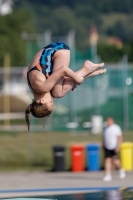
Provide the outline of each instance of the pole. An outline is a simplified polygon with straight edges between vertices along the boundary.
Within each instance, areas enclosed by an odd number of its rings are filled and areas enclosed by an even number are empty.
[[[69,30],[67,38],[67,41],[71,51],[71,62],[72,70],[75,71],[76,69],[76,58],[75,47],[76,49],[75,44],[75,30],[71,29],[72,30]],[[76,93],[71,94],[73,95],[70,94],[70,118],[71,122],[76,122],[77,120],[77,112],[76,114],[77,108],[76,110],[77,106],[77,102]]]
[[[97,63],[98,59],[97,52],[97,45],[99,36],[97,30],[98,29],[94,26],[92,26],[90,30],[90,34],[89,41],[91,49],[91,58],[92,62]],[[99,83],[99,77],[94,77],[94,102],[95,114],[98,115],[99,113],[99,93],[98,88],[99,88],[96,84],[98,81]]]
[[[128,130],[129,128],[129,119],[128,104],[128,86],[126,84],[126,80],[128,77],[128,70],[127,59],[128,61],[127,55],[124,55],[122,61],[122,69],[123,85],[123,121],[124,129]]]
[[[6,55],[5,53],[4,60],[4,91],[3,100],[3,104],[4,120],[4,125],[9,127],[10,130],[10,97],[8,93],[9,80],[10,76],[10,56],[8,52]],[[6,91],[6,87],[7,85],[7,89]],[[9,116],[6,115],[9,114]]]
[[[52,41],[51,36],[52,33],[51,30],[46,30],[44,33],[44,46],[49,45],[51,42]]]
[[[95,76],[94,79],[94,92],[93,90],[94,96],[94,111],[95,115],[99,115],[100,113],[100,101],[99,97],[100,99],[99,93],[100,87],[99,83],[100,85],[100,78],[102,77],[98,76]],[[95,43],[93,44],[92,42],[91,46],[91,50],[92,62],[97,63],[100,61],[100,60],[97,55],[97,43]]]
[[[35,119],[32,117],[30,118],[32,123],[30,124],[32,125],[30,129],[29,136],[29,159],[31,166],[33,164],[34,160],[34,137],[35,127],[34,129],[35,125]]]

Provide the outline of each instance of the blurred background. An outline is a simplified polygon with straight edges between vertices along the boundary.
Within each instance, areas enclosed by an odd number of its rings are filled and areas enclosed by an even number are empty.
[[[133,108],[133,24],[133,4],[132,0],[114,0],[103,0],[95,2],[94,0],[86,0],[82,1],[76,0],[71,1],[51,0],[52,1],[44,0],[25,0],[21,1],[17,0],[0,0],[0,169],[25,168],[36,168],[51,169],[53,160],[52,157],[52,146],[59,144],[69,147],[72,143],[80,143],[84,144],[92,142],[101,143],[103,128],[106,126],[105,119],[108,115],[114,117],[116,123],[120,125],[123,130],[125,140],[132,141],[133,117],[132,106]],[[27,85],[26,74],[28,66],[36,52],[53,41],[62,41],[67,43],[71,50],[71,59],[70,68],[75,71],[82,67],[85,60],[88,59],[96,63],[104,62],[107,69],[107,73],[101,76],[88,78],[81,86],[77,88],[75,92],[71,92],[66,96],[60,99],[55,100],[54,112],[46,122],[44,119],[39,120],[31,117],[31,132],[28,133],[24,117],[24,111],[33,98]],[[68,170],[70,164],[69,157],[69,151],[66,151],[67,156],[66,167]],[[101,167],[103,163],[101,154]]]

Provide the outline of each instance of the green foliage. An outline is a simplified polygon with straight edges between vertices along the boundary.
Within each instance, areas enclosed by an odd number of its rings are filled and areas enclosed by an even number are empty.
[[[12,13],[14,14],[4,15],[6,16],[0,16],[0,25],[1,23],[0,30],[0,62],[2,67],[3,65],[4,59],[4,55],[7,53],[9,53],[11,58],[11,66],[22,66],[26,64],[26,44],[24,40],[23,40],[21,36],[23,32],[24,31],[25,31],[29,32],[33,30],[32,26],[30,24],[30,16],[28,13],[28,12],[16,10]]]
[[[133,62],[133,39],[132,41],[125,43],[124,47],[123,48],[126,55],[127,53],[128,57],[129,62]]]
[[[76,0],[71,1],[71,0],[64,1],[60,0],[37,0],[22,0],[24,1],[17,0],[13,0],[14,4],[13,13],[9,15],[4,16],[0,16],[0,59],[0,66],[3,66],[3,62],[4,56],[7,52],[10,53],[11,59],[11,66],[21,66],[25,65],[30,62],[26,57],[28,47],[26,43],[21,37],[21,36],[24,31],[30,33],[32,32],[37,33],[42,33],[49,29],[51,30],[53,36],[61,36],[66,35],[70,29],[74,29],[76,33],[76,47],[80,53],[85,52],[85,49],[88,49],[89,41],[90,29],[92,25],[96,25],[99,35],[99,39],[98,52],[102,58],[109,62],[114,62],[118,61],[121,56],[125,53],[129,53],[129,60],[132,61],[132,46],[128,42],[133,40],[132,34],[133,30],[133,19],[132,15],[133,11],[133,5],[132,0],[123,0],[121,3],[121,0],[103,0],[95,2],[94,0],[86,0],[82,1]],[[123,48],[120,50],[113,46],[106,45],[101,43],[100,38],[109,36],[116,36],[120,38],[124,44]]]
[[[123,49],[119,49],[114,45],[110,45],[103,43],[105,44],[99,44],[98,47],[98,55],[100,55],[101,59],[105,62],[115,62],[119,61],[124,54],[124,53]]]
[[[82,6],[85,5],[87,9],[87,7],[89,7],[97,13],[105,12],[107,13],[115,11],[115,12],[119,12],[132,13],[133,7],[133,5],[132,0],[112,0],[100,0],[102,1],[86,0],[82,1],[78,0],[49,0],[37,0],[39,1],[33,0],[25,0],[21,1],[17,0],[14,0],[15,5],[20,6],[22,6],[28,4],[32,5],[35,7],[39,5],[40,6],[46,6],[52,9],[55,8],[62,6],[66,6],[70,8],[75,9],[75,7],[80,5],[80,6],[82,10]]]
[[[129,62],[133,62],[133,41],[129,42],[126,42],[123,46],[123,47],[119,49],[116,45],[108,45],[110,44],[102,43],[98,44],[98,49],[97,47],[98,54],[104,62],[117,62],[121,60],[122,56],[127,55],[128,55],[128,60]]]
[[[79,50],[83,51],[88,45],[88,38],[90,33],[90,29],[91,25],[96,25],[100,36],[104,35],[109,36],[116,36],[121,38],[123,42],[127,41],[132,40],[133,25],[132,24],[132,17],[133,7],[132,0],[123,0],[121,3],[121,0],[103,0],[95,2],[94,0],[86,0],[82,1],[76,0],[71,1],[71,0],[64,1],[60,0],[37,0],[39,1],[33,0],[34,1],[26,0],[21,1],[17,0],[14,0],[14,5],[18,8],[27,8],[31,12],[33,19],[33,23],[36,28],[37,32],[43,32],[49,28],[54,36],[58,35],[59,36],[66,35],[70,29],[75,29],[76,33],[76,44]]]

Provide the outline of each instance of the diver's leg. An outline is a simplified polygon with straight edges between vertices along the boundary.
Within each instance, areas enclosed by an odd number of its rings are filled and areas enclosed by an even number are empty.
[[[74,89],[77,86],[73,79],[72,79],[68,77],[62,77],[54,86],[51,92],[52,92],[52,94],[55,98],[59,98],[63,96],[69,92],[69,91]],[[85,62],[82,68],[79,70],[75,72],[78,76],[85,78],[88,78],[90,76],[94,76],[100,74],[105,73],[105,72],[101,70],[100,72],[98,69],[100,68],[104,65],[103,63],[99,64],[95,64],[89,61],[85,61]],[[54,54],[53,61],[53,73],[58,69],[63,66],[69,67],[70,59],[70,51],[68,50],[60,50]],[[95,72],[97,69],[99,71]],[[94,75],[94,71],[95,73]]]

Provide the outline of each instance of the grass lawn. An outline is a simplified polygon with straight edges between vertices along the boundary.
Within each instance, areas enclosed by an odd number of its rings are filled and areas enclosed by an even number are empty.
[[[69,170],[71,166],[70,153],[70,146],[74,144],[81,144],[85,146],[90,143],[96,142],[95,143],[101,144],[102,134],[94,135],[87,132],[48,132],[42,133],[15,132],[17,133],[9,132],[0,132],[0,171],[11,170],[25,170],[29,169],[30,170],[52,170],[53,166],[53,156],[52,147],[56,145],[62,145],[66,147],[65,156],[65,166],[66,170]],[[125,132],[123,133],[124,139],[124,141],[129,141],[133,142],[133,133],[131,132]],[[100,150],[100,156],[101,168],[103,165],[103,154],[101,148]],[[85,156],[85,166],[86,164],[86,155]],[[85,153],[86,154],[86,150]]]

